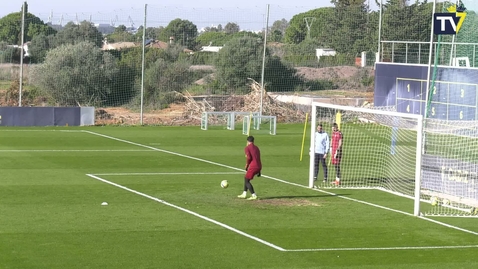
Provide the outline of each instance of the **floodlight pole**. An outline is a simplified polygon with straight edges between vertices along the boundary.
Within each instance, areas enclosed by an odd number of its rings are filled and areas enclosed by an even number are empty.
[[[146,41],[145,39],[146,29],[147,9],[147,4],[145,4],[144,17],[142,43],[142,63],[141,80],[140,107],[140,125],[143,125],[143,109],[144,91],[144,80],[145,60],[145,45]]]
[[[264,33],[264,42],[263,55],[262,64],[261,83],[260,103],[259,114],[259,116],[262,116],[263,104],[264,83],[265,63],[267,44],[268,25],[269,17],[269,9],[270,5],[268,4],[267,3],[266,22]]]

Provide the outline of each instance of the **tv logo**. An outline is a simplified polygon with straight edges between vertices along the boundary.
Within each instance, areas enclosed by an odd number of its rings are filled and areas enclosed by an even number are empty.
[[[466,17],[466,13],[465,12],[466,8],[462,5],[454,5],[447,8],[448,13],[434,13],[434,34],[439,35],[453,35],[457,34],[461,27]]]
[[[457,17],[456,14],[444,13],[435,13],[434,16],[434,34],[439,35],[453,35],[457,33],[459,29],[458,25],[460,21],[460,17]]]

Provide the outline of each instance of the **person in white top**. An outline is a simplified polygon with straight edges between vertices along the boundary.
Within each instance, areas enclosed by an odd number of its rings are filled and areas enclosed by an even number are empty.
[[[322,125],[323,124],[318,124],[316,133],[315,134],[315,147],[314,151],[315,155],[314,170],[314,181],[316,181],[318,176],[319,168],[319,163],[322,163],[322,167],[324,172],[324,177],[323,182],[327,182],[327,172],[328,174],[327,167],[326,159],[329,151],[330,143],[328,134],[323,130]]]

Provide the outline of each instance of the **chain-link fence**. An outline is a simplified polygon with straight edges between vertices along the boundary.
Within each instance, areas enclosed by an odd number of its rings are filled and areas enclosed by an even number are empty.
[[[333,5],[326,7],[297,7],[270,5],[245,8],[209,8],[169,7],[146,5],[142,8],[117,10],[106,12],[55,14],[35,14],[33,10],[26,12],[22,29],[22,12],[12,13],[0,19],[0,25],[10,33],[0,32],[0,80],[6,92],[3,105],[60,106],[96,106],[99,120],[117,123],[164,123],[173,119],[183,123],[197,121],[202,111],[239,111],[245,109],[263,113],[282,113],[282,119],[296,111],[278,109],[261,112],[269,92],[292,94],[299,92],[314,94],[330,89],[369,91],[373,88],[373,66],[378,50],[381,60],[401,62],[424,62],[428,57],[428,42],[430,34],[431,3],[417,3],[401,5],[401,1],[384,1],[380,9],[368,6],[370,1],[346,6],[338,1]],[[397,44],[388,42],[397,40],[426,43]],[[23,29],[24,56],[19,51]],[[253,90],[256,82],[267,92]],[[245,101],[244,94],[258,97]],[[24,84],[12,83],[21,76]],[[23,58],[23,68],[18,67]]]

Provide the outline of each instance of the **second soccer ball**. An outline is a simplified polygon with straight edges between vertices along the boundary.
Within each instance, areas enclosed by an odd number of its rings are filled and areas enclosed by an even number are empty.
[[[222,180],[221,183],[221,187],[223,188],[227,188],[229,184],[227,180]]]

